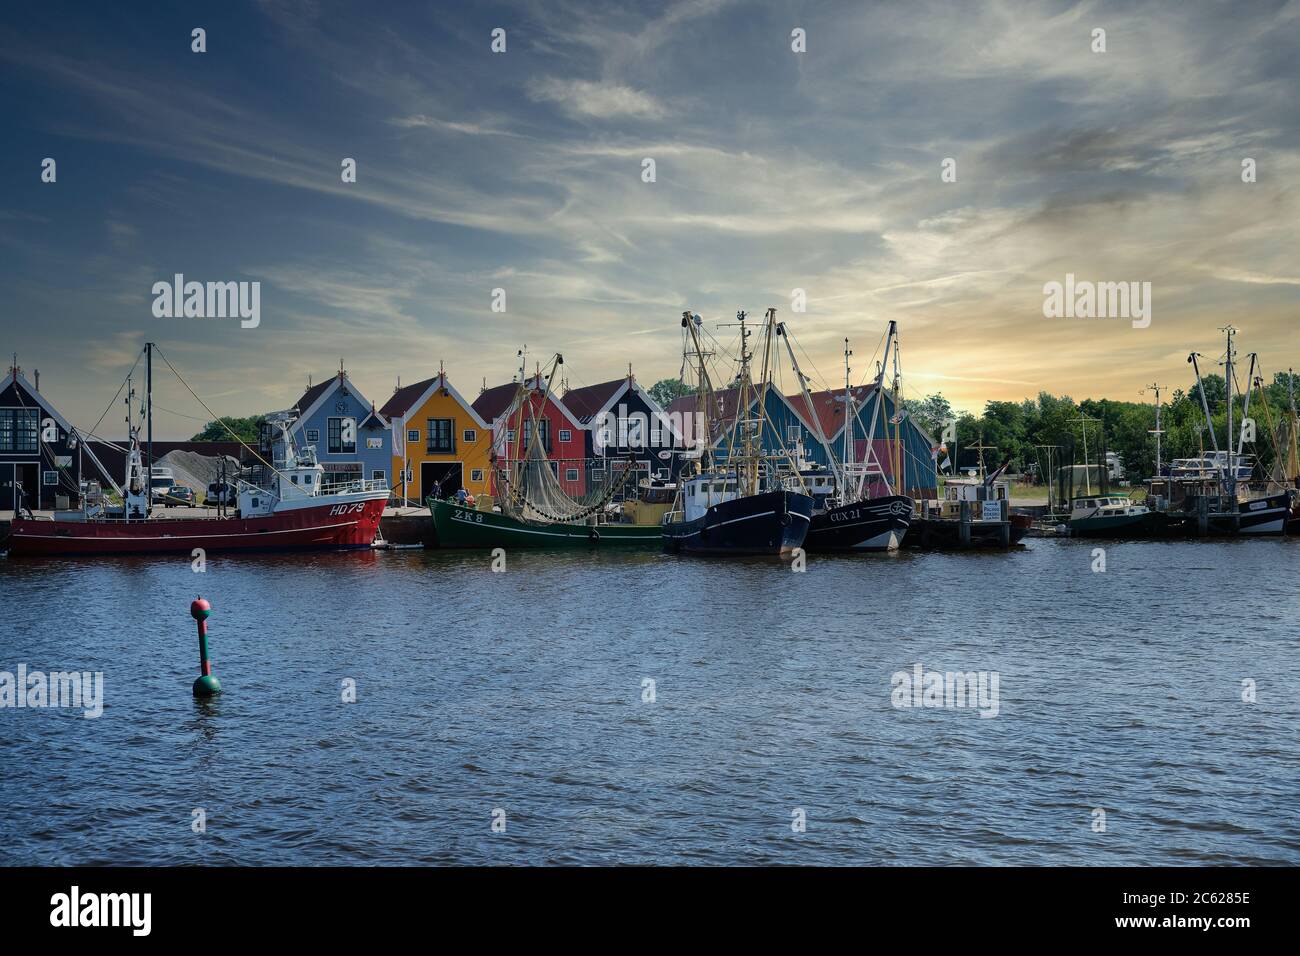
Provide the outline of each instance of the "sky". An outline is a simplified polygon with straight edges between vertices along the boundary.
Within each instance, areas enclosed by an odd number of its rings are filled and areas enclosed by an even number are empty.
[[[1300,154],[1300,0],[1223,3],[914,2],[338,3],[236,1],[186,4],[8,4],[0,16],[0,285],[0,343],[67,418],[86,429],[101,416],[145,340],[153,340],[213,411],[236,416],[290,407],[308,384],[345,365],[359,390],[381,405],[396,386],[446,372],[462,394],[511,380],[522,347],[539,362],[560,351],[571,388],[635,372],[644,385],[680,371],[682,310],[695,311],[725,347],[736,310],[779,309],[816,384],[843,382],[843,338],[851,338],[855,381],[867,377],[887,321],[898,321],[905,391],[913,397],[940,391],[963,410],[1039,393],[1140,401],[1148,383],[1187,387],[1189,351],[1222,356],[1221,325],[1236,325],[1241,352],[1258,351],[1266,375],[1300,363]],[[155,317],[153,286],[179,272],[188,280],[260,282],[260,324],[252,329],[231,318]],[[1151,321],[1044,316],[1044,285],[1075,280],[1151,283]],[[155,370],[156,436],[186,439],[209,416],[167,372]],[[356,160],[356,182],[342,181],[343,159]],[[56,181],[42,182],[43,159],[56,160]],[[206,52],[192,52],[195,27],[205,30]],[[493,30],[505,30],[505,52],[492,52]],[[493,289],[505,289],[505,312],[493,311]],[[1254,160],[1255,182],[1243,182],[1244,159]],[[114,411],[101,431],[125,431]]]

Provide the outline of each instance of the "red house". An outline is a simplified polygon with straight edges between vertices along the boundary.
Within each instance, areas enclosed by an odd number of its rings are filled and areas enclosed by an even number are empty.
[[[520,407],[512,408],[519,387],[517,383],[508,383],[484,390],[472,404],[476,413],[492,427],[496,469],[502,469],[507,461],[518,459],[528,449],[533,421],[537,421],[543,446],[564,492],[572,497],[586,493],[586,436],[581,424],[556,394],[547,390],[547,382],[540,376],[532,376],[524,386],[529,392],[522,409],[522,435]],[[494,484],[493,494],[500,493]]]

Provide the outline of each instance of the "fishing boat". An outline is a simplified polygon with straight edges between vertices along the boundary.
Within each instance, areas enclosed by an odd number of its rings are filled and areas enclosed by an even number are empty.
[[[436,546],[443,548],[517,548],[656,546],[662,539],[660,524],[640,524],[627,520],[623,508],[612,500],[631,474],[635,462],[599,459],[606,478],[581,495],[568,492],[558,478],[558,464],[549,458],[545,445],[546,428],[539,426],[539,409],[553,393],[554,378],[563,363],[563,355],[556,354],[543,371],[540,367],[531,379],[524,378],[526,357],[521,349],[521,365],[515,397],[501,418],[502,426],[494,437],[493,495],[481,505],[462,499],[427,498]],[[580,470],[593,475],[595,461],[585,461]],[[564,462],[577,468],[579,462]]]
[[[1070,513],[1066,523],[1072,537],[1103,537],[1116,538],[1153,535],[1160,527],[1155,521],[1159,516],[1154,514],[1145,506],[1134,504],[1128,495],[1120,494],[1083,496],[1072,499]]]
[[[845,339],[844,357],[845,385],[842,400],[845,408],[842,448],[836,449],[826,433],[784,324],[777,324],[777,335],[783,340],[802,393],[815,438],[825,450],[830,463],[829,489],[819,495],[817,485],[812,486],[815,505],[803,547],[808,551],[896,551],[907,533],[916,504],[911,497],[894,493],[888,474],[876,458],[871,441],[866,442],[866,459],[860,463],[855,460],[856,424],[862,409],[851,386],[851,376],[849,340]],[[892,353],[894,360],[894,407],[898,408],[899,381],[896,349],[897,324],[890,320],[886,333],[884,353],[871,396],[872,405],[865,420],[873,423],[877,415],[884,417],[883,393],[885,376]],[[901,419],[896,418],[890,445],[894,476],[903,475],[902,458]],[[885,494],[872,496],[869,489],[883,487]],[[806,479],[822,477],[803,472]]]
[[[127,411],[129,441],[122,484],[103,472],[119,501],[87,503],[78,511],[56,511],[51,519],[22,513],[14,517],[9,542],[10,556],[59,556],[136,553],[203,552],[371,548],[389,492],[385,481],[360,480],[323,489],[324,468],[316,459],[314,447],[296,448],[290,432],[294,413],[284,412],[267,417],[262,450],[270,455],[253,452],[259,462],[248,478],[236,478],[237,507],[233,514],[219,513],[216,517],[164,518],[155,503],[141,439],[141,420],[147,418],[149,406],[142,405],[140,421]],[[104,471],[84,440],[84,452]],[[134,394],[127,388],[128,410]],[[151,360],[155,346],[147,345]]]
[[[663,516],[662,545],[670,553],[705,555],[785,555],[802,546],[809,527],[814,502],[804,486],[796,464],[785,448],[779,453],[765,452],[759,445],[767,423],[764,402],[757,402],[757,418],[749,417],[755,389],[750,372],[752,358],[747,341],[751,333],[745,311],[736,313],[740,330],[740,370],[737,377],[738,399],[730,423],[714,423],[716,404],[700,338],[701,318],[689,312],[682,313],[684,367],[694,357],[698,382],[697,413],[705,428],[698,447],[686,456],[672,510]],[[769,309],[764,324],[762,394],[768,389],[775,328],[775,309]],[[713,444],[714,427],[723,440],[716,451]]]
[[[1255,376],[1259,356],[1251,352],[1241,425],[1234,435],[1235,328],[1225,325],[1226,349],[1224,360],[1227,395],[1226,448],[1220,448],[1199,368],[1200,353],[1192,352],[1187,359],[1193,368],[1212,450],[1194,458],[1174,459],[1165,475],[1159,474],[1148,482],[1148,498],[1154,510],[1165,515],[1170,531],[1197,537],[1228,537],[1284,534],[1295,511],[1295,489],[1271,478],[1255,480],[1256,463],[1253,456],[1244,453],[1248,433],[1243,421],[1248,418],[1255,384],[1263,395],[1262,382]]]

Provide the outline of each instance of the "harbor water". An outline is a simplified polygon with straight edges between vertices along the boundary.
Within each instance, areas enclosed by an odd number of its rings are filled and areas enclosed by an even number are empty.
[[[509,553],[500,573],[488,553],[415,551],[219,557],[196,574],[188,558],[0,559],[0,670],[103,672],[103,715],[87,719],[80,708],[0,708],[0,864],[1300,864],[1300,539],[1115,544],[1038,538],[1009,553],[810,556],[802,573],[783,560],[707,561],[646,552]],[[897,688],[920,666],[924,672],[983,672],[993,695],[965,706],[922,706]],[[224,694],[206,703],[190,696],[199,654],[189,603],[200,593],[213,604],[208,639]]]

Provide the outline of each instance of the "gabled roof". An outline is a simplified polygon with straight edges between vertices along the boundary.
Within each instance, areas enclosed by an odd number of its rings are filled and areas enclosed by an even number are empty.
[[[568,390],[563,397],[564,403],[578,420],[585,425],[602,412],[608,404],[625,391],[630,381],[629,377],[625,377],[589,386]]]
[[[329,378],[309,388],[294,406],[298,411],[298,417],[294,427],[302,428],[301,424],[311,418],[338,388],[346,386],[362,403],[367,400],[351,381],[345,371],[339,371]],[[365,420],[367,422],[373,417],[379,417],[380,427],[387,427],[387,421],[381,416],[377,416],[371,402],[371,411]]]
[[[789,403],[811,424],[814,414],[824,436],[828,441],[832,440],[842,431],[845,421],[845,406],[843,390],[827,390],[809,393],[813,403],[811,411],[802,394],[787,396]],[[853,387],[852,391],[854,402],[860,406],[870,399],[875,389],[875,383]],[[815,429],[810,432],[815,437]]]
[[[473,403],[472,407],[484,420],[491,422],[500,416],[509,406],[513,400],[517,389],[517,383],[508,383],[483,390]]]
[[[299,411],[300,415],[313,406],[325,391],[329,389],[338,380],[336,375],[308,388],[294,405]]]
[[[518,383],[512,382],[483,390],[473,404],[474,410],[487,422],[495,422],[512,404],[518,388]],[[581,428],[582,424],[560,396],[553,391],[546,396],[552,404],[577,428]],[[545,391],[545,383],[540,376],[529,377],[527,385],[536,395]]]
[[[735,419],[740,393],[738,386],[723,390],[715,390],[713,394],[715,405],[710,411],[710,419],[713,424],[711,437],[715,442],[723,436],[731,420]],[[767,386],[768,390],[786,404],[800,421],[812,432],[809,418],[806,413],[806,404],[801,401],[797,404],[773,387]],[[667,409],[670,415],[675,412],[682,415],[695,413],[696,407],[696,395],[687,395],[674,400]],[[753,403],[759,401],[757,389]]]
[[[443,389],[470,413],[471,417],[483,428],[489,427],[487,422],[477,411],[474,406],[467,402],[451,384],[443,372],[434,377],[400,389],[392,395],[380,411],[381,415],[390,420],[394,418],[401,417],[425,404],[437,389]]]
[[[0,391],[4,390],[12,384],[16,385],[34,399],[49,417],[53,418],[66,432],[76,431],[73,427],[31,384],[20,371],[14,369],[0,381]]]

